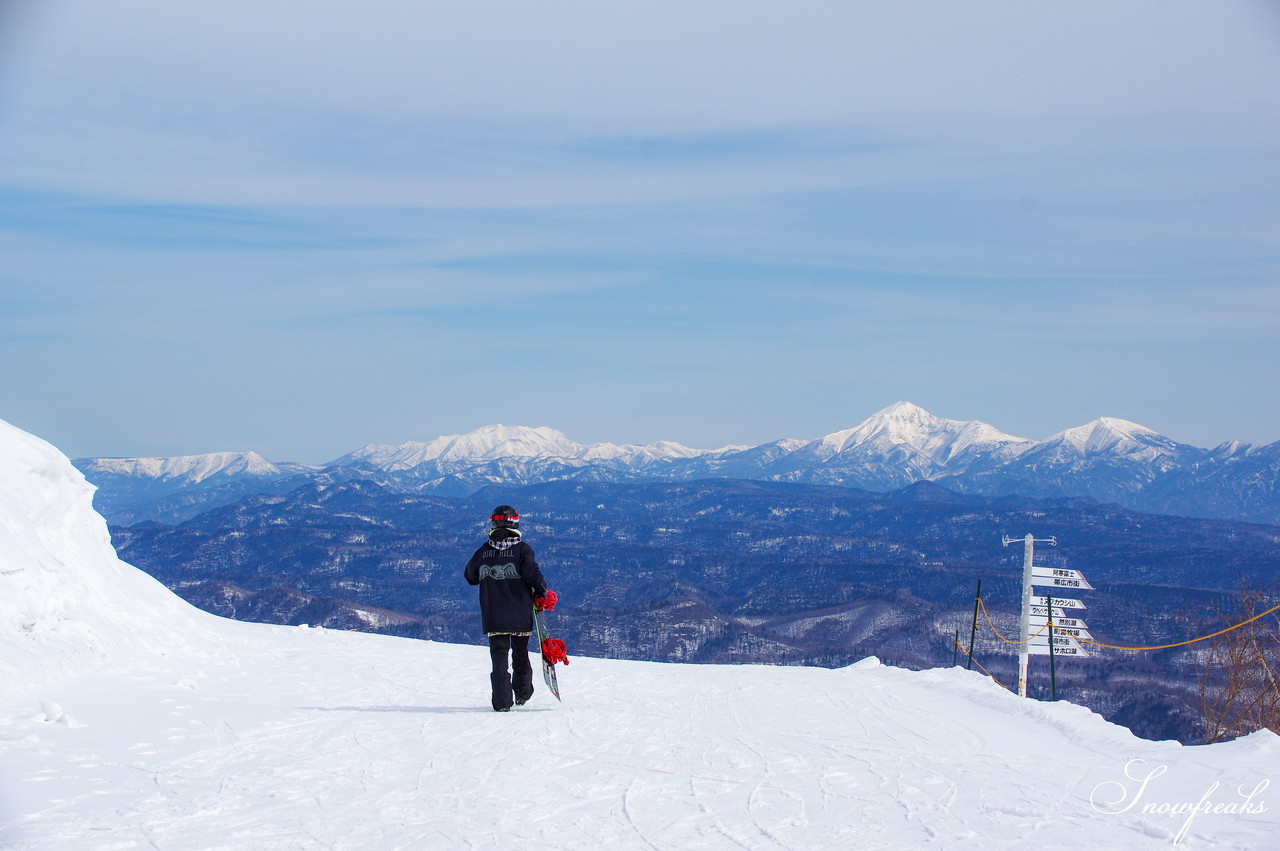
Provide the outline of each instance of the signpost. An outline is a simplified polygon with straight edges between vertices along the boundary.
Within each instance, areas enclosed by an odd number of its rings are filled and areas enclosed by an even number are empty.
[[[1053,648],[1059,652],[1063,648],[1084,649],[1073,636],[1056,634],[1056,630],[1052,640]],[[1034,655],[1049,655],[1050,643],[1047,635],[1040,635],[1030,640],[1029,645]],[[1037,649],[1041,652],[1036,653]]]
[[[1088,658],[1088,653],[1078,644],[1072,647],[1057,645],[1051,651],[1049,647],[1033,645],[1030,651],[1031,655],[1049,655],[1057,657],[1061,656],[1066,657]]]
[[[1020,644],[1019,653],[1018,694],[1026,697],[1028,664],[1030,655],[1049,655],[1053,697],[1056,701],[1056,656],[1081,658],[1089,655],[1077,639],[1092,640],[1085,623],[1078,615],[1086,606],[1081,600],[1052,596],[1052,590],[1042,595],[1033,594],[1033,585],[1050,589],[1094,590],[1079,570],[1034,565],[1034,546],[1037,541],[1056,547],[1056,538],[1038,539],[1029,533],[1022,539],[1006,537],[1002,539],[1004,547],[1021,539],[1024,546]]]
[[[1058,635],[1066,635],[1075,638],[1082,638],[1093,641],[1092,635],[1085,626],[1083,620],[1072,618],[1066,618],[1058,619],[1053,620],[1053,632]],[[1032,628],[1036,630],[1047,625],[1046,619],[1035,620],[1033,617]]]
[[[1061,619],[1077,616],[1074,610],[1086,608],[1085,604],[1079,600],[1065,598],[1040,596],[1032,595],[1030,603],[1032,618],[1043,618],[1049,614],[1048,601],[1052,598],[1052,614],[1056,625]]]
[[[1081,590],[1094,590],[1079,571],[1066,569],[1042,567],[1033,567],[1032,575],[1035,585],[1069,588]]]
[[[1055,608],[1068,609],[1084,609],[1088,607],[1080,600],[1061,598],[1056,596],[1052,598],[1052,603]],[[1038,596],[1032,595],[1030,604],[1034,607],[1044,607],[1048,605],[1049,598],[1045,596]]]

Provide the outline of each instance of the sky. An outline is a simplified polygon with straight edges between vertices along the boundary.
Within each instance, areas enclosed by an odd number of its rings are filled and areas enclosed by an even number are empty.
[[[903,399],[948,419],[981,420],[1015,436],[1040,438],[1103,416],[1128,418],[1190,445],[1280,441],[1280,9],[1268,2],[804,2],[332,2],[8,0],[0,15],[0,417],[78,456],[149,456],[252,449],[275,461],[325,462],[366,444],[426,440],[491,424],[553,426],[580,443],[673,440],[698,448],[824,436]]]

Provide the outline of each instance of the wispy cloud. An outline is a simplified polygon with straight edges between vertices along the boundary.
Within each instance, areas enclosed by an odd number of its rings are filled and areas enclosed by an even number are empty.
[[[584,2],[439,4],[300,2],[193,5],[129,0],[121,3],[29,4],[0,41],[0,303],[7,307],[0,355],[31,370],[19,411],[45,412],[50,394],[83,394],[100,412],[91,426],[50,419],[87,450],[99,431],[120,445],[184,432],[277,455],[324,460],[362,442],[458,432],[495,419],[491,378],[516,361],[532,418],[599,440],[677,439],[699,446],[822,433],[902,397],[1034,435],[1040,423],[995,385],[1054,383],[1037,416],[1056,426],[1106,413],[1185,424],[1179,439],[1273,438],[1278,402],[1252,391],[1280,333],[1277,305],[1279,26],[1266,4],[1167,2],[918,4],[727,2],[614,5]],[[1230,393],[1250,398],[1230,431],[1207,410]],[[297,418],[326,421],[332,432],[295,451]],[[1130,373],[1116,363],[1150,363],[1156,350],[1169,364]],[[131,378],[104,391],[102,373]],[[333,398],[360,399],[334,416]],[[1209,341],[1236,340],[1213,355]]]

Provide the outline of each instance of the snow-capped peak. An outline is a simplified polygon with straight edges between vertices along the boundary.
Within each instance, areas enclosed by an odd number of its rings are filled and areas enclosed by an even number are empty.
[[[659,441],[646,445],[601,443],[582,446],[575,457],[584,460],[614,460],[626,462],[649,460],[653,461],[690,458],[705,454],[703,450],[693,449],[672,441]]]
[[[960,421],[941,418],[910,402],[897,402],[871,416],[855,427],[821,437],[814,443],[827,453],[838,454],[863,446],[880,451],[901,447],[926,456],[936,462],[945,462],[961,455],[982,451],[994,451],[1013,444],[1030,444],[1027,440],[1006,434],[985,423],[977,421]]]
[[[426,443],[410,442],[392,446],[370,445],[330,463],[337,466],[348,465],[371,466],[391,471],[409,470],[429,463],[478,462],[505,459],[550,459],[580,463],[606,461],[634,464],[639,462],[689,458],[706,453],[671,441],[661,441],[644,446],[604,443],[585,445],[574,442],[561,432],[548,427],[490,425],[465,434],[443,436]]]
[[[1147,427],[1122,419],[1110,417],[1101,417],[1084,425],[1069,429],[1052,436],[1046,440],[1046,444],[1063,444],[1073,449],[1084,457],[1101,453],[1128,454],[1135,452],[1171,454],[1177,451],[1177,445],[1174,441]]]
[[[507,457],[565,456],[574,454],[575,445],[559,431],[546,427],[507,426],[498,424],[483,427],[469,433],[440,436],[428,442],[410,441],[396,445],[368,445],[330,463],[335,466],[358,464],[392,470],[407,470],[432,461],[490,460]]]
[[[494,483],[525,484],[580,478],[587,481],[682,480],[713,476],[844,485],[874,490],[891,490],[925,479],[981,490],[1037,487],[1046,474],[1037,464],[1075,478],[1052,487],[1096,495],[1113,493],[1090,484],[1089,477],[1118,461],[1137,483],[1123,493],[1130,493],[1180,464],[1245,455],[1254,449],[1241,443],[1209,452],[1174,442],[1149,428],[1108,416],[1038,441],[1012,436],[984,422],[941,418],[910,402],[900,400],[850,428],[807,441],[784,439],[753,447],[729,446],[713,450],[694,449],[665,439],[645,445],[605,443],[581,444],[550,427],[488,425],[464,434],[445,435],[426,442],[366,446],[325,466],[356,468],[391,487],[459,494]],[[209,455],[142,459],[80,459],[79,466],[107,492],[126,493],[115,502],[99,500],[117,522],[135,522],[130,510],[164,491],[175,491],[213,477],[203,489],[225,493],[242,478],[253,488],[270,476],[307,476],[325,469],[293,464],[274,465],[254,453],[214,453]],[[143,507],[145,511],[170,511],[169,507]]]
[[[1222,443],[1213,449],[1211,454],[1218,457],[1245,456],[1254,453],[1259,447],[1249,442],[1238,440],[1231,440]]]
[[[872,415],[856,426],[824,437],[823,441],[840,451],[877,438],[888,439],[895,443],[917,444],[945,427],[943,421],[916,405],[906,402],[898,402]]]
[[[428,444],[427,456],[447,460],[491,459],[509,457],[560,457],[574,454],[578,447],[562,433],[549,427],[536,427],[489,425],[464,435],[456,435],[437,439]]]
[[[183,479],[193,484],[218,474],[258,476],[272,476],[282,474],[284,470],[252,450],[248,452],[219,452],[185,456],[130,458],[103,458],[81,459],[76,462],[86,471],[124,476],[161,480]]]

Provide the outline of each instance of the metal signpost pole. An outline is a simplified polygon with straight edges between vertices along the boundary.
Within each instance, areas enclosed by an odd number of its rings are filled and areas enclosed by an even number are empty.
[[[1029,655],[1031,598],[1032,594],[1032,575],[1034,552],[1034,536],[1029,532],[1024,539],[1023,578],[1019,655],[1018,678],[1018,695],[1026,698]]]
[[[1030,532],[1021,539],[1002,537],[1004,547],[1019,540],[1024,543],[1023,576],[1019,651],[1018,694],[1026,698],[1029,657],[1042,646],[1038,642],[1034,649],[1031,645],[1031,636],[1033,597],[1033,584],[1066,584],[1072,587],[1091,588],[1078,572],[1045,568],[1035,568],[1034,563],[1034,542],[1039,540],[1052,546],[1057,546],[1056,537],[1037,539]],[[1037,581],[1042,571],[1048,571],[1052,582]],[[1052,634],[1045,650],[1052,651]]]

